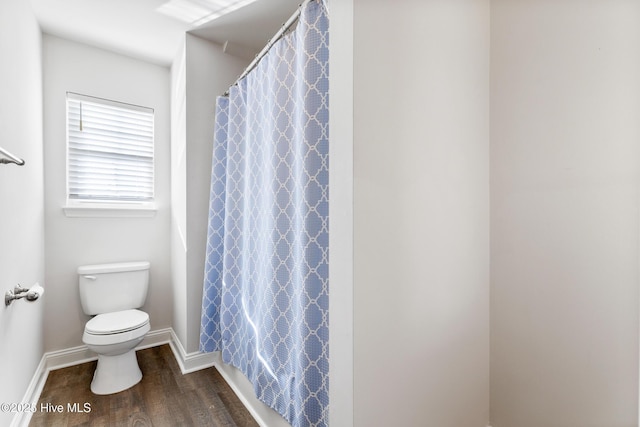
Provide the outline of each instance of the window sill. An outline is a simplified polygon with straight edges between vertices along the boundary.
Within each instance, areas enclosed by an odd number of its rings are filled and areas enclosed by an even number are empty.
[[[125,206],[93,204],[69,205],[63,207],[63,211],[67,217],[76,218],[151,218],[156,215],[157,209],[154,205]]]

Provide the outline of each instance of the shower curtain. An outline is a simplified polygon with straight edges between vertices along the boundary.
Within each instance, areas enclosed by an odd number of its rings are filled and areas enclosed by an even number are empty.
[[[240,369],[252,383],[257,397],[282,415],[294,426],[326,426],[328,422],[328,326],[328,23],[325,5],[322,1],[311,1],[303,7],[296,29],[276,42],[256,68],[229,90],[229,97],[218,97],[213,156],[207,254],[204,283],[200,351],[221,351],[223,361]]]

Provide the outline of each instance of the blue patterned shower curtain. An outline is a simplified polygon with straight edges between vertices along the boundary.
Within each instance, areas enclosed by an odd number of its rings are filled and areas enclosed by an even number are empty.
[[[252,383],[257,397],[280,413],[294,426],[326,426],[328,422],[328,339],[329,335],[328,300],[328,20],[323,1],[310,1],[303,9],[296,29],[277,42],[252,72],[230,89],[229,97],[218,97],[212,172],[208,241],[204,286],[200,351],[221,351],[223,361],[240,369]]]

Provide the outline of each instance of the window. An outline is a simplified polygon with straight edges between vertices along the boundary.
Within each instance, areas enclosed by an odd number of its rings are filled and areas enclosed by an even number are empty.
[[[67,92],[67,206],[102,207],[116,205],[127,208],[148,206],[154,199],[154,114],[153,109]]]

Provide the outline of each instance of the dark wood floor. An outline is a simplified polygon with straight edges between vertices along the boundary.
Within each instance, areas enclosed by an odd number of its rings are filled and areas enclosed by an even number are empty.
[[[29,426],[63,427],[72,426],[205,426],[246,427],[258,425],[214,367],[188,374],[182,375],[169,346],[163,345],[136,352],[143,375],[141,382],[129,389],[113,395],[93,395],[90,390],[90,384],[97,362],[91,362],[50,372]],[[62,412],[52,412],[58,405],[62,405]],[[52,411],[44,411],[42,405]]]

